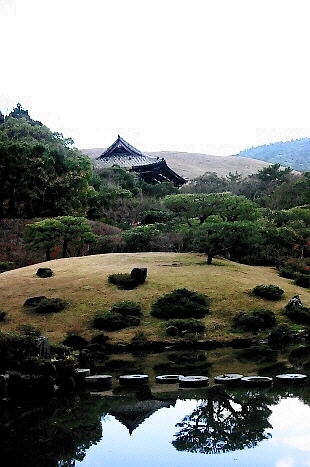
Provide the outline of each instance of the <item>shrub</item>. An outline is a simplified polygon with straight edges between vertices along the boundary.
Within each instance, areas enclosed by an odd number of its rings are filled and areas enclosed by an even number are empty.
[[[123,273],[119,273],[117,274],[112,274],[108,276],[108,281],[112,284],[116,285],[118,288],[126,290],[131,290],[137,287],[139,284],[136,279],[131,276],[131,274]]]
[[[295,284],[298,286],[305,288],[309,288],[310,286],[310,275],[306,274],[304,274],[298,273],[300,274],[296,274],[295,280]]]
[[[119,330],[128,327],[132,326],[136,326],[140,324],[140,319],[135,316],[129,316],[123,317],[120,313],[112,312],[105,312],[95,315],[93,321],[93,327],[100,330],[113,331]]]
[[[73,335],[69,335],[64,339],[63,344],[65,346],[73,348],[75,350],[81,350],[86,348],[88,344],[88,341],[84,338],[82,336],[71,334]]]
[[[134,316],[129,315],[127,316],[126,317],[127,326],[138,326],[140,323],[141,322],[139,317],[135,316]]]
[[[37,296],[26,299],[24,306],[32,308],[35,312],[42,314],[52,313],[56,313],[62,311],[67,306],[67,302],[59,298],[48,298],[45,296]]]
[[[34,307],[38,305],[42,300],[46,298],[46,296],[42,296],[44,295],[40,296],[37,296],[31,297],[25,300],[24,305],[24,306],[29,307]]]
[[[138,303],[131,301],[122,301],[112,306],[110,311],[118,313],[125,317],[129,315],[134,316],[142,316],[141,307]]]
[[[254,295],[270,300],[276,300],[280,299],[284,292],[282,289],[277,286],[273,285],[259,285],[255,287],[254,287],[253,291]]]
[[[136,347],[142,347],[146,346],[148,342],[147,338],[143,332],[142,331],[138,331],[131,340],[131,344]]]
[[[308,274],[310,273],[310,269],[309,258],[302,258],[304,259],[296,258],[290,258],[290,259],[282,262],[279,267],[279,272],[283,270],[286,271],[284,272],[288,274],[292,277],[287,277],[293,279],[296,275],[298,273],[304,274]]]
[[[276,327],[276,328],[271,331],[268,337],[268,341],[269,345],[274,346],[282,346],[289,345],[293,340],[293,334],[289,327],[285,324],[283,324]]]
[[[195,346],[197,344],[198,340],[197,334],[189,333],[184,336],[183,342],[185,346],[190,348]]]
[[[96,335],[91,338],[90,344],[97,344],[103,346],[106,344],[109,339],[110,338],[106,335],[102,333]]]
[[[57,313],[65,309],[66,305],[67,305],[65,301],[59,298],[43,298],[43,299],[38,302],[38,303],[34,308],[35,311],[40,314]]]
[[[41,334],[41,330],[32,325],[28,324],[24,324],[19,326],[19,331],[23,334],[27,336],[39,337]]]
[[[256,309],[249,312],[240,311],[233,319],[233,326],[241,329],[248,332],[255,332],[269,328],[274,327],[277,323],[275,315],[271,310],[263,309]]]
[[[285,312],[286,316],[290,318],[293,321],[300,324],[310,324],[310,308],[300,305],[302,306],[293,306],[289,303],[285,308]]]
[[[37,338],[33,336],[28,336],[17,333],[0,333],[0,353],[1,357],[0,362],[0,374],[8,370],[22,370],[25,360],[33,356],[38,356],[38,345]]]
[[[296,271],[294,271],[294,269],[288,266],[284,266],[279,268],[279,276],[284,278],[291,279],[295,279],[296,275]]]
[[[166,332],[171,335],[168,330],[171,327],[175,328],[181,333],[185,334],[186,333],[202,333],[205,329],[205,325],[201,322],[199,320],[191,319],[172,319],[174,320],[169,320],[168,325]]]
[[[201,318],[209,313],[209,300],[207,296],[182,288],[184,289],[177,289],[161,297],[154,302],[152,306],[151,313],[152,316],[163,319],[170,319],[197,318]]]
[[[6,261],[0,261],[0,273],[8,271],[14,269],[16,266],[14,262]]]

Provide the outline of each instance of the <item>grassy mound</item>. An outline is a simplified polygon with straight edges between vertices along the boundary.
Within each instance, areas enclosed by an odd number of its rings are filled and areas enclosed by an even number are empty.
[[[139,326],[109,332],[109,343],[128,342],[140,331],[150,340],[167,340],[166,328],[167,322],[151,316],[150,312],[153,302],[176,289],[186,288],[210,297],[210,313],[200,320],[205,324],[204,338],[228,340],[243,334],[232,330],[233,318],[239,310],[249,311],[262,306],[261,298],[254,296],[251,291],[258,284],[277,284],[289,297],[300,293],[303,305],[310,308],[310,290],[298,287],[291,280],[277,276],[276,269],[265,267],[255,267],[218,259],[211,265],[207,265],[205,256],[191,253],[134,253],[132,254],[109,254],[59,259],[5,272],[0,275],[1,311],[6,312],[5,319],[0,324],[0,330],[4,332],[18,330],[21,325],[30,325],[41,330],[42,334],[48,337],[51,343],[61,343],[68,334],[80,335],[90,341],[98,332],[91,324],[96,314],[102,310],[109,310],[113,305],[124,301],[135,302],[141,305],[144,317]],[[135,267],[148,267],[148,279],[143,286],[133,290],[121,290],[108,282],[109,274],[130,271]],[[68,304],[64,312],[47,314],[25,313],[24,303],[27,298],[36,296],[59,297]],[[275,314],[279,325],[292,322],[283,311],[283,301],[268,301],[268,306]],[[49,279],[39,280],[36,274],[38,267],[50,267],[54,273]]]

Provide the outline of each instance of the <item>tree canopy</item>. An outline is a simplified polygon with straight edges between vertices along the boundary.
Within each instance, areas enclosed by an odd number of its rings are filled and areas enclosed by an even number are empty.
[[[27,224],[24,230],[24,243],[29,248],[45,251],[46,259],[48,262],[51,258],[51,250],[58,245],[62,245],[62,257],[67,257],[71,244],[80,253],[83,246],[88,244],[94,242],[96,237],[91,228],[84,217],[63,216],[59,216],[55,218],[50,218]]]
[[[91,191],[90,184],[92,169],[90,160],[75,148],[70,148],[72,139],[65,139],[60,133],[53,133],[41,123],[31,119],[26,111],[19,104],[0,124],[0,218],[26,217],[27,218],[52,216],[70,213],[70,214],[81,215],[85,214],[87,209],[87,201]]]

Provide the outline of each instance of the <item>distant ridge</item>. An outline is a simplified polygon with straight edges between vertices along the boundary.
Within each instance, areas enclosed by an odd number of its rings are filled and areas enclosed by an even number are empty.
[[[274,164],[277,163],[285,167],[290,167],[297,171],[310,171],[310,139],[309,137],[285,142],[278,142],[247,149],[240,152],[235,157],[240,157],[249,158],[266,162],[270,164]]]
[[[246,176],[257,172],[270,164],[261,160],[252,159],[243,157],[233,156],[218,156],[195,153],[164,151],[158,152],[144,152],[153,157],[164,158],[169,166],[175,171],[182,176],[189,179],[192,179],[200,176],[207,172],[215,172],[219,176],[225,176],[230,173],[238,173],[244,176]],[[91,149],[81,149],[82,152],[87,155],[93,160],[102,154],[106,148],[93,148]]]

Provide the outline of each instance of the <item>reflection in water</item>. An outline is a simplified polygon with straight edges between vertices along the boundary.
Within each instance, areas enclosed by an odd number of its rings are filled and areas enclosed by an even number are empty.
[[[266,405],[274,403],[274,397],[270,394],[255,391],[237,392],[234,394],[225,392],[216,388],[212,388],[208,393],[208,397],[200,401],[196,408],[188,415],[183,418],[182,422],[176,425],[182,429],[175,435],[175,439],[172,442],[173,446],[179,451],[197,452],[207,454],[212,454],[238,450],[255,447],[261,441],[271,437],[270,433],[265,430],[273,429],[268,420],[272,410]]]
[[[296,457],[296,450],[304,450],[310,434],[310,424],[302,424],[306,431],[298,442],[301,431],[292,432],[292,426],[285,414],[291,409],[296,414],[299,407],[301,418],[306,406],[301,404],[302,394],[309,394],[309,387],[291,387],[289,400],[286,389],[282,388],[282,397],[275,388],[256,390],[237,388],[211,387],[196,394],[196,399],[168,399],[153,396],[149,388],[115,395],[111,391],[104,396],[81,394],[52,400],[30,416],[25,413],[14,422],[6,418],[6,429],[2,424],[0,450],[1,466],[46,467],[93,467],[97,465],[134,466],[158,466],[159,457],[163,466],[200,465],[205,454],[212,455],[212,465],[230,465],[232,452],[238,452],[233,459],[240,459],[239,466],[266,466],[265,455],[270,459],[283,453],[283,430],[289,428],[290,437],[286,444],[295,451],[292,455]],[[253,453],[254,463],[245,456],[247,452]],[[277,450],[282,428],[281,453]],[[170,394],[182,396],[183,392],[174,391]],[[310,464],[292,463],[294,467]],[[280,465],[269,461],[268,466]],[[223,463],[216,464],[221,457]],[[299,422],[293,429],[298,429]]]
[[[121,423],[127,428],[130,434],[139,426],[149,417],[158,410],[164,407],[170,407],[171,403],[167,401],[149,400],[144,401],[120,403],[117,407],[115,407],[110,410],[110,414],[112,415]]]
[[[46,400],[41,404],[36,402],[36,408],[29,406],[23,407],[8,403],[1,407],[0,442],[0,450],[1,466],[11,466],[34,467],[39,466],[50,467],[75,465],[73,460],[82,460],[90,446],[97,443],[102,437],[101,419],[104,414],[100,406],[93,401],[82,398],[78,395],[72,395],[68,397],[63,397]]]
[[[224,350],[209,352],[208,358],[198,353],[149,355],[148,360],[129,358],[123,355],[111,361],[111,368],[115,368],[113,389],[99,394],[83,391],[61,396],[24,406],[20,402],[0,401],[0,453],[1,467],[13,466],[28,467],[91,467],[114,466],[119,467],[160,466],[179,467],[184,464],[199,467],[210,461],[213,467],[225,465],[239,467],[277,467],[281,466],[299,467],[310,466],[310,410],[310,383],[293,386],[276,384],[272,387],[260,390],[214,385],[206,389],[192,390],[178,390],[177,384],[167,385],[156,385],[154,375],[160,371],[171,369],[189,374],[191,368],[197,374],[209,374],[211,382],[214,375],[223,373],[231,362],[230,372],[244,373],[260,373],[250,359],[242,367],[234,356],[240,357],[240,351]],[[156,371],[150,379],[150,384],[139,388],[127,388],[116,384],[117,376],[132,366],[144,372],[156,367]],[[264,359],[263,375],[268,370]],[[290,458],[290,464],[283,461]]]

